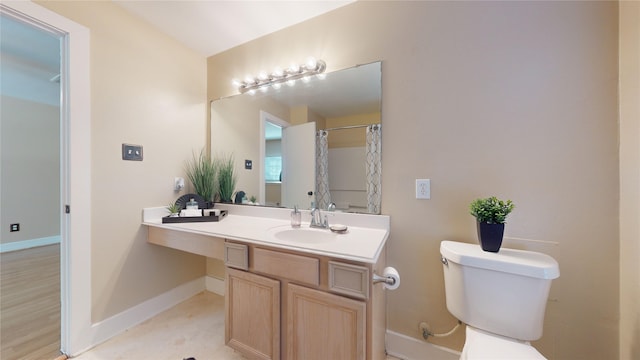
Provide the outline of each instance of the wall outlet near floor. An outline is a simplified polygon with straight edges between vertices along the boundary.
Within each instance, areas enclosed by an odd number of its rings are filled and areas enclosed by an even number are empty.
[[[416,185],[415,189],[416,193],[416,199],[430,199],[430,179],[416,179]]]
[[[13,223],[15,224],[10,224],[10,232],[15,232],[20,231],[20,224],[18,223]]]

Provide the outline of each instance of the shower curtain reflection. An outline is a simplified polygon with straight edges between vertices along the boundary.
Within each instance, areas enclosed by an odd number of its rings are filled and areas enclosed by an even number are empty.
[[[367,164],[366,168],[367,186],[367,204],[368,212],[375,214],[379,214],[381,205],[381,125],[368,125],[366,131],[366,158]]]
[[[381,146],[380,142],[381,138],[380,124],[356,125],[330,128],[318,131],[316,135],[316,208],[327,209],[330,203],[335,203],[337,210],[364,213],[379,214],[381,203],[381,158],[380,154]],[[348,131],[362,131],[362,143],[344,145],[340,140],[342,132],[336,134],[329,137],[329,132],[335,130],[344,130],[352,129]],[[355,138],[351,134],[348,138]]]
[[[325,130],[319,130],[316,134],[316,203],[317,201],[316,207],[323,209],[327,209],[329,204],[331,203],[331,197],[329,185],[329,176],[328,169],[329,165],[328,160],[328,132]]]

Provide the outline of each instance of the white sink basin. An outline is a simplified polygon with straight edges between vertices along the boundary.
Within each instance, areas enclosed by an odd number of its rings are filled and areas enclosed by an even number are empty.
[[[321,229],[306,227],[304,225],[298,228],[293,228],[289,226],[280,226],[268,230],[269,234],[280,241],[299,243],[314,244],[331,242],[335,241],[341,234],[334,233],[327,229]]]

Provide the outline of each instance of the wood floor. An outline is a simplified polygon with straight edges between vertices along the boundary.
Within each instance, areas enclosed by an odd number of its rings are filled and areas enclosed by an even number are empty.
[[[50,245],[41,247],[4,253],[0,254],[0,359],[5,360],[29,359],[38,360],[52,360],[60,355],[60,245]]]

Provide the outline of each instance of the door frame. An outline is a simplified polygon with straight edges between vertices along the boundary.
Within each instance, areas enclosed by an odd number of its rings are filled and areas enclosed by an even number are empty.
[[[259,175],[259,193],[258,200],[260,204],[266,204],[266,192],[265,173],[266,139],[266,123],[268,122],[281,127],[284,128],[291,126],[290,123],[270,113],[263,110],[260,110],[260,149],[260,159],[258,167]]]
[[[54,31],[62,35],[61,88],[61,205],[70,205],[72,213],[66,214],[63,207],[61,221],[61,351],[65,354],[73,356],[91,347],[94,330],[91,321],[91,169],[90,54],[90,34],[89,29],[41,6],[28,1],[6,1],[0,4],[0,11],[19,20],[35,26]]]

